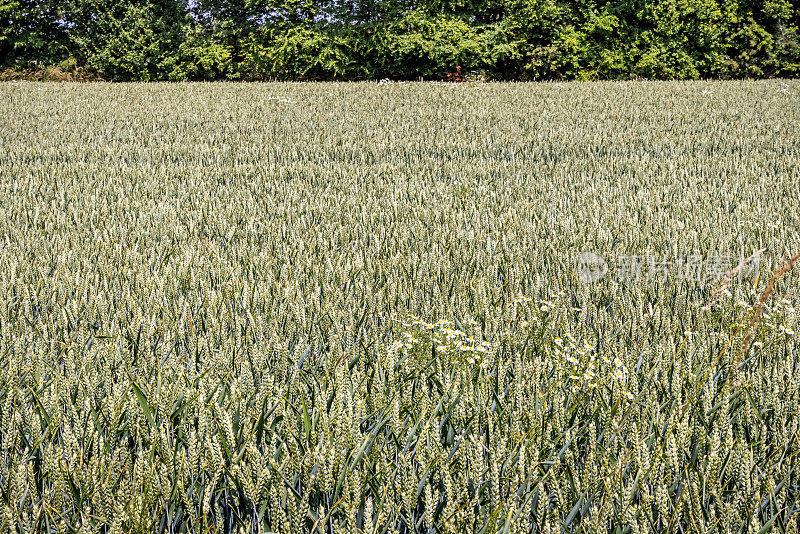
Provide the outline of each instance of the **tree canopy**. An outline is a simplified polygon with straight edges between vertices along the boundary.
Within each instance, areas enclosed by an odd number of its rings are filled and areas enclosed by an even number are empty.
[[[461,72],[476,71],[492,79],[511,80],[564,79],[624,79],[638,77],[661,79],[725,78],[796,76],[800,71],[800,5],[794,0],[232,0],[0,0],[0,69],[39,69],[59,63],[66,69],[83,66],[107,80],[200,80],[442,78],[459,68]]]

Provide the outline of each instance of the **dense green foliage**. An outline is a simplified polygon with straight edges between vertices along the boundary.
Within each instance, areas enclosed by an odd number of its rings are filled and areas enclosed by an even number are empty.
[[[800,7],[797,0],[430,0],[425,2],[377,0],[198,0],[190,4],[185,0],[0,0],[0,68],[38,68],[64,60],[89,67],[106,80],[318,79],[441,78],[459,68],[478,71],[492,79],[620,79],[635,78],[684,79],[795,76],[800,73]]]
[[[800,81],[473,83],[414,82],[202,84],[0,84],[0,529],[6,532],[197,533],[629,533],[796,533],[800,511],[800,275],[789,270],[762,299],[772,272],[800,247]],[[588,250],[608,259],[614,271],[589,284],[577,260]],[[662,269],[665,259],[697,254],[704,260],[702,276]],[[659,261],[653,277],[622,277],[625,257]],[[739,256],[765,249],[761,261],[725,281]]]

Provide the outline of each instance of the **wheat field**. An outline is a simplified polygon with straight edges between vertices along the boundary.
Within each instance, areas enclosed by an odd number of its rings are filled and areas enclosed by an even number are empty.
[[[489,533],[797,532],[800,516],[800,362],[798,358],[798,267],[788,260],[800,247],[800,81],[776,80],[743,82],[503,83],[0,84],[0,526],[8,532]]]

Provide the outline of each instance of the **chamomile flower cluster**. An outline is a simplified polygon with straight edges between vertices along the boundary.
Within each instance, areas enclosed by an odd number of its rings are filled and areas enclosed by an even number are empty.
[[[400,337],[395,343],[396,347],[427,357],[431,348],[437,353],[447,355],[456,360],[463,361],[469,364],[487,366],[490,354],[494,351],[494,344],[486,340],[481,339],[476,329],[478,322],[471,318],[465,319],[458,328],[452,320],[440,319],[435,322],[428,322],[411,314],[407,319],[401,322],[404,331],[400,332]]]
[[[795,337],[797,326],[799,312],[792,297],[783,296],[766,303],[763,310],[759,340],[769,342],[777,337],[784,339]]]
[[[621,391],[623,396],[628,399],[633,399],[633,394],[624,388],[629,371],[626,365],[618,356],[598,355],[593,345],[587,341],[579,341],[567,332],[563,337],[557,336],[553,338],[553,354],[562,364],[563,371],[567,379],[566,383],[570,391],[574,394],[588,393],[601,387],[605,386]]]

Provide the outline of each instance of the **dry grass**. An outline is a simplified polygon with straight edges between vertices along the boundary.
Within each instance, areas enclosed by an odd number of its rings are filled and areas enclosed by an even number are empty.
[[[58,66],[49,66],[43,69],[22,70],[8,69],[0,71],[0,82],[19,81],[67,82],[81,82],[98,81],[101,79],[86,68],[77,68],[69,70],[64,70]]]
[[[800,259],[800,251],[789,258],[785,264],[775,271],[760,296],[750,319],[737,362],[740,366],[744,359],[744,356],[750,348],[752,342],[759,324],[762,319],[765,306],[767,302],[773,295],[775,291],[775,285],[779,279],[791,271]]]

